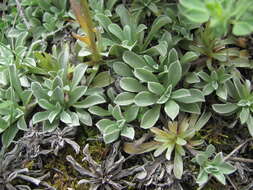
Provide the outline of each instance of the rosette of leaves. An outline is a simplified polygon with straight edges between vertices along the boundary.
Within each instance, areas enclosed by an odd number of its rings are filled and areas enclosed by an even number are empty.
[[[89,152],[88,147],[89,147],[87,144],[83,150],[84,157],[83,161],[86,161],[88,165],[87,169],[80,165],[70,154],[66,158],[78,173],[85,178],[80,180],[78,184],[90,184],[90,190],[99,190],[97,189],[106,190],[121,190],[128,187],[134,187],[135,184],[129,181],[129,178],[133,177],[134,174],[142,170],[142,168],[138,166],[134,166],[130,168],[125,168],[123,165],[126,160],[121,154],[119,148],[119,143],[115,143],[112,148],[109,154],[106,158],[106,160],[103,160],[101,164],[94,161]]]
[[[168,123],[168,126],[163,128],[163,130],[155,127],[153,127],[150,129],[154,136],[154,140],[149,142],[141,143],[125,143],[124,147],[124,151],[130,154],[139,154],[155,150],[154,155],[156,158],[165,152],[165,156],[167,160],[173,160],[173,172],[176,178],[181,179],[183,172],[183,157],[186,153],[184,149],[185,146],[192,147],[197,146],[203,144],[203,140],[194,138],[196,134],[208,121],[211,116],[211,113],[203,113],[199,119],[196,115],[193,115],[189,118],[184,117],[182,120],[171,122]],[[174,151],[174,155],[172,154]]]
[[[30,84],[26,78],[18,77],[21,76],[17,71],[15,65],[11,64],[11,65],[2,67],[6,72],[5,78],[7,82],[7,86],[4,86],[0,91],[0,133],[2,133],[2,142],[5,147],[8,147],[12,141],[15,137],[19,129],[24,131],[27,130],[27,125],[25,119],[28,114],[32,111],[34,105],[31,101],[32,97],[32,92],[28,88]],[[26,84],[25,87],[20,84],[23,79],[22,85]]]
[[[108,49],[108,54],[112,55],[121,56],[126,51],[131,50],[129,51],[140,52],[145,51],[150,44],[150,42],[154,39],[157,32],[163,27],[171,22],[171,19],[167,16],[163,15],[156,18],[152,25],[150,30],[146,37],[144,31],[147,27],[143,24],[139,24],[134,16],[132,16],[129,12],[123,5],[119,5],[116,9],[116,13],[120,18],[120,22],[121,26],[117,24],[112,22],[110,18],[100,13],[95,15],[95,18],[98,22],[100,26],[102,26],[105,31],[102,35],[102,39],[101,41],[104,47]]]
[[[112,17],[113,15],[112,16],[112,11],[114,7],[114,6],[117,2],[117,0],[106,0],[108,1],[102,0],[89,0],[89,5],[93,12],[94,12],[94,16],[95,15],[99,13],[101,13],[107,16]]]
[[[59,150],[64,148],[66,145],[67,144],[71,146],[76,153],[77,154],[78,154],[80,150],[80,146],[73,140],[73,138],[77,131],[77,128],[75,127],[66,127],[61,130],[60,128],[56,128],[56,130],[50,133],[45,133],[44,135],[45,137],[43,141],[41,142],[44,144],[50,144],[51,146],[51,151],[53,151],[55,155],[58,155]]]
[[[158,16],[162,13],[161,12],[162,5],[164,6],[164,4],[159,3],[162,1],[160,0],[134,0],[131,5],[131,11],[135,17],[139,20],[143,20],[147,17],[145,16],[150,17],[152,15]]]
[[[198,82],[198,83],[194,85],[194,87],[202,89],[203,93],[205,96],[209,95],[214,92],[215,92],[217,96],[226,101],[228,92],[226,82],[232,78],[232,75],[228,73],[224,66],[222,66],[216,70],[211,70],[209,75],[208,73],[203,71],[190,73],[186,79],[187,82],[192,83]]]
[[[175,178],[172,172],[173,168],[173,164],[169,161],[162,157],[159,157],[152,161],[146,160],[143,166],[143,171],[137,173],[135,177],[138,182],[137,187],[140,189],[147,187],[151,188],[155,188],[157,190],[161,190],[165,188],[169,188],[172,190],[182,189],[181,184],[177,183]]]
[[[54,34],[61,29],[64,28],[65,20],[68,16],[67,11],[67,0],[53,0],[45,1],[35,0],[31,1],[27,0],[25,0],[21,2],[20,3],[24,13],[24,17],[26,21],[17,24],[16,28],[17,32],[23,31],[27,31],[28,30],[30,35],[36,40],[42,37],[42,38],[46,38],[50,33]],[[16,6],[16,2],[15,1],[14,5]]]
[[[79,126],[80,122],[85,125],[92,126],[92,122],[90,114],[84,110],[91,106],[99,104],[106,102],[105,101],[104,97],[95,90],[88,89],[88,86],[82,85],[78,85],[84,77],[87,67],[87,65],[79,64],[74,70],[73,76],[72,80],[69,80],[66,73],[66,69],[60,71],[57,76],[53,79],[46,79],[43,84],[36,82],[32,82],[31,88],[36,99],[40,107],[46,111],[41,111],[36,113],[33,117],[33,124],[43,122],[43,126],[45,131],[53,131],[58,125],[60,121],[64,123],[69,126]]]
[[[252,18],[252,8],[253,2],[245,0],[218,1],[208,0],[204,1],[200,0],[189,1],[185,0],[180,0],[179,7],[180,13],[184,15],[190,21],[195,23],[202,24],[208,22],[210,23],[210,26],[214,32],[216,36],[223,36],[227,34],[229,30],[230,24],[232,24],[232,33],[235,35],[247,35],[253,32]]]
[[[183,68],[179,60],[176,50],[172,49],[160,64],[156,63],[150,56],[141,56],[131,52],[125,52],[123,56],[124,63],[118,62],[113,65],[115,72],[123,77],[120,81],[120,86],[125,92],[120,93],[115,99],[115,103],[119,105],[127,105],[134,104],[140,107],[144,107],[151,106],[143,115],[141,122],[141,128],[149,128],[155,125],[158,120],[161,113],[161,108],[163,108],[168,117],[173,120],[176,118],[180,111],[190,113],[200,114],[200,103],[205,101],[202,93],[200,90],[191,88],[188,89],[182,88],[177,84],[182,81],[183,73]],[[180,60],[188,59],[186,55]]]
[[[240,79],[236,77],[236,78],[233,79],[233,83],[231,82],[227,82],[228,88],[228,94],[231,98],[231,99],[223,104],[213,104],[212,107],[214,111],[220,114],[227,115],[229,115],[236,114],[237,116],[240,120],[241,124],[246,124],[248,128],[250,135],[253,136],[253,118],[252,114],[253,110],[253,95],[252,90],[251,83],[248,79],[243,83],[241,83]]]
[[[30,160],[23,160],[22,158],[20,149],[16,146],[9,152],[5,152],[2,148],[0,155],[0,188],[3,190],[29,190],[33,189],[31,188],[26,184],[29,183],[34,185],[37,187],[41,187],[53,190],[55,190],[56,189],[52,187],[47,184],[47,183],[43,181],[48,175],[44,175],[39,171],[33,171],[23,166]]]
[[[228,37],[223,39],[214,35],[212,30],[208,27],[205,28],[201,28],[195,32],[195,38],[193,42],[189,44],[189,49],[199,54],[204,56],[199,64],[204,63],[208,64],[207,65],[207,66],[211,66],[212,62],[217,61],[221,62],[222,63],[229,63],[229,65],[231,65],[235,67],[248,67],[250,66],[248,58],[247,53],[245,55],[245,50],[240,50],[239,48],[235,47],[236,41],[233,37]]]
[[[208,181],[208,176],[213,176],[220,182],[224,185],[226,185],[225,175],[231,174],[232,173],[236,170],[232,165],[228,163],[224,160],[222,152],[219,153],[215,155],[215,148],[213,145],[209,145],[206,150],[206,151],[198,153],[194,159],[192,160],[196,163],[200,165],[200,171],[196,181],[200,186],[204,184]]]
[[[129,124],[137,118],[139,110],[139,106],[133,105],[129,106],[124,109],[124,113],[123,111],[119,105],[114,106],[113,108],[110,104],[107,109],[109,110],[104,110],[104,109],[97,106],[91,107],[89,110],[90,113],[101,116],[112,116],[113,119],[102,119],[96,123],[96,125],[99,129],[103,135],[104,140],[106,144],[111,143],[115,141],[121,136],[126,137],[132,140],[134,139],[135,131],[133,125]]]

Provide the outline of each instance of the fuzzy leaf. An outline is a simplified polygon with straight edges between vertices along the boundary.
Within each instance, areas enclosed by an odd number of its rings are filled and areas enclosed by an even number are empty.
[[[134,53],[135,52],[126,51],[123,55],[123,59],[125,63],[126,63],[133,68],[142,68],[146,66],[146,64],[143,58],[140,56]]]
[[[134,99],[136,95],[132,93],[126,92],[122,92],[124,93],[120,93],[119,96],[118,94],[114,101],[116,104],[124,106],[126,105],[130,105],[130,104],[134,103]]]
[[[159,105],[154,106],[152,109],[147,110],[144,114],[141,120],[141,124],[140,127],[146,129],[153,127],[158,120],[160,115],[160,110],[161,106]]]
[[[158,100],[157,96],[156,96],[153,94],[149,92],[145,91],[139,93],[135,96],[134,100],[135,104],[141,107],[143,107],[147,106],[152,105]]]
[[[182,157],[176,150],[174,160],[174,166],[173,170],[174,174],[177,179],[181,179],[183,172],[183,162]]]
[[[101,72],[97,75],[96,76],[93,80],[91,85],[96,88],[102,88],[107,86],[114,82],[115,79],[113,78],[112,77],[110,73],[108,72],[110,71],[103,71],[105,72]]]
[[[125,127],[121,132],[121,136],[123,136],[128,138],[132,140],[134,139],[135,132],[133,127]]]
[[[236,104],[228,103],[224,104],[216,104],[212,105],[213,110],[218,113],[221,114],[230,114],[234,112],[238,107]]]
[[[125,77],[121,79],[120,82],[120,86],[123,90],[131,92],[138,92],[145,91],[146,89],[139,81],[134,78],[129,77]]]
[[[179,109],[180,109],[179,105],[174,101],[172,100],[168,100],[170,101],[166,102],[165,107],[164,109],[167,115],[173,120],[176,118],[179,113]]]
[[[152,72],[142,68],[138,68],[134,70],[134,73],[135,77],[144,82],[159,82],[157,78]]]
[[[74,107],[79,108],[88,108],[95,105],[100,104],[105,102],[105,100],[102,96],[98,95],[91,95],[93,96],[89,96],[87,97],[83,100],[74,104]]]

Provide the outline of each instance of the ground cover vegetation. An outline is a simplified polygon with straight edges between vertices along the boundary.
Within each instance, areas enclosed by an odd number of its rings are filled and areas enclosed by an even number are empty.
[[[1,190],[137,190],[193,190],[197,189],[216,190],[248,190],[253,189],[253,94],[252,90],[253,48],[253,1],[244,0],[82,0],[0,0],[0,186]]]

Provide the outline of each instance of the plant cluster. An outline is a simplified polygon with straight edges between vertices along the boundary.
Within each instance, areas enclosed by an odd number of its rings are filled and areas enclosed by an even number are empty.
[[[2,0],[0,4],[0,75],[0,148],[2,153],[0,159],[0,189],[33,189],[34,185],[51,188],[43,177],[47,169],[41,165],[39,174],[35,174],[23,165],[24,159],[29,162],[33,159],[41,161],[42,165],[52,158],[60,159],[59,163],[71,163],[59,169],[52,168],[69,181],[66,188],[109,189],[163,189],[170,188],[174,189],[193,188],[219,182],[226,186],[226,176],[237,170],[229,161],[231,154],[227,157],[222,157],[235,149],[236,141],[253,137],[252,48],[250,35],[253,31],[253,2],[248,0],[173,0],[169,2],[165,0],[47,0]],[[253,156],[244,143],[243,156],[248,157]],[[248,159],[232,157],[232,161],[252,162]],[[218,143],[218,136],[225,137]],[[29,182],[20,182],[16,177]],[[230,180],[232,187],[238,187]],[[216,155],[215,148],[221,152]],[[81,154],[80,147],[85,147]],[[189,176],[195,180],[185,179]],[[101,149],[98,144],[106,147]],[[195,164],[201,166],[196,169]],[[210,180],[213,175],[215,180]]]

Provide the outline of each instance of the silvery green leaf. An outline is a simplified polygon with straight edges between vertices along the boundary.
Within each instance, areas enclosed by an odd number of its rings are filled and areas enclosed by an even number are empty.
[[[180,109],[179,105],[174,101],[172,100],[168,100],[170,101],[166,102],[164,109],[167,115],[173,120],[176,118],[179,113],[179,109]]]
[[[191,94],[189,90],[187,89],[179,89],[174,91],[173,91],[171,95],[171,98],[175,100],[182,98],[188,97],[192,95]]]
[[[214,111],[220,114],[232,114],[237,108],[238,110],[238,106],[235,104],[229,103],[225,103],[227,104],[213,104],[212,107]]]
[[[204,102],[205,100],[205,99],[201,91],[196,89],[188,89],[191,94],[191,96],[189,96],[182,98],[177,98],[176,100],[177,102],[189,104],[189,103]]]
[[[43,112],[39,112],[35,113],[35,114],[32,119],[33,123],[34,124],[38,123],[42,121],[48,120],[49,116],[51,112],[52,111],[45,111]]]
[[[80,64],[76,66],[73,74],[73,77],[71,85],[72,89],[76,87],[80,82],[82,78],[83,78],[86,71],[88,67],[88,66],[84,64]]]
[[[55,110],[51,111],[48,117],[49,122],[52,124],[53,122],[57,117],[60,113],[62,111],[58,110]]]
[[[200,186],[206,183],[208,179],[208,175],[205,171],[205,170],[202,169],[199,174],[196,180],[196,181]]]
[[[113,65],[113,69],[115,72],[117,74],[124,77],[131,77],[133,76],[133,72],[131,68],[126,64],[122,62],[115,62]]]
[[[180,60],[181,64],[184,64],[189,63],[196,60],[196,58],[197,60],[199,56],[196,52],[188,51],[187,53],[183,55],[183,56]]]
[[[162,95],[165,90],[165,89],[160,83],[154,82],[148,82],[148,90],[153,93],[157,95]]]
[[[134,99],[134,103],[139,106],[142,107],[143,107],[155,104],[158,99],[159,98],[155,95],[149,92],[145,91],[138,93],[135,97]]]
[[[38,102],[39,106],[44,109],[48,110],[52,110],[56,107],[47,100],[45,99],[39,99]]]
[[[106,116],[110,116],[111,114],[109,111],[102,108],[98,106],[93,106],[89,108],[88,111],[93,114],[96,115],[104,117]]]
[[[113,23],[108,26],[108,30],[119,39],[121,40],[121,41],[125,39],[123,33],[122,29],[117,25],[117,24]]]
[[[60,115],[60,120],[64,123],[68,124],[72,123],[72,119],[70,115],[65,111],[62,111]]]
[[[145,89],[147,88],[143,86],[139,81],[134,78],[130,77],[125,77],[121,79],[120,82],[120,86],[123,90],[131,92],[139,92],[147,90]]]
[[[102,88],[108,86],[116,80],[112,77],[112,76],[109,71],[103,71],[105,72],[101,72],[95,76],[95,77],[92,81],[92,87],[98,88]]]
[[[181,179],[183,172],[183,162],[182,157],[176,150],[174,160],[174,165],[173,170],[174,174],[177,179]]]
[[[146,129],[153,127],[158,120],[160,115],[160,110],[161,106],[160,105],[156,105],[151,109],[147,110],[144,114],[141,120],[141,124],[140,127]]]
[[[120,106],[118,105],[117,105],[113,108],[112,112],[112,116],[117,120],[119,120],[123,119],[123,117]]]
[[[25,131],[27,131],[28,130],[26,122],[24,116],[23,116],[18,120],[17,125],[18,129]]]
[[[128,138],[132,140],[134,139],[135,132],[133,127],[124,127],[122,131],[121,132],[121,136],[127,137]]]
[[[112,126],[107,127],[105,131],[104,132],[103,137],[106,144],[107,144],[111,143],[115,141],[119,138],[120,132],[120,131],[117,127],[112,125]]]
[[[6,129],[2,135],[2,143],[5,148],[7,148],[13,141],[18,131],[18,129],[16,125],[13,125],[13,126]]]
[[[146,64],[144,60],[141,56],[134,53],[135,52],[126,51],[123,55],[123,59],[125,63],[126,63],[133,68],[142,68],[146,66]]]
[[[157,78],[151,71],[141,68],[138,68],[134,70],[134,74],[136,78],[137,78],[141,81],[146,82],[159,82]]]
[[[247,125],[250,135],[253,136],[253,117],[250,115],[247,122]]]
[[[127,122],[129,122],[133,121],[137,118],[139,110],[139,107],[135,105],[131,105],[133,106],[129,106],[124,113],[124,118],[125,118]]]
[[[79,86],[74,88],[73,88],[71,92],[69,94],[69,98],[68,105],[70,106],[77,102],[85,93],[88,87],[86,86]]]
[[[247,122],[250,114],[250,112],[249,108],[245,107],[244,106],[239,114],[239,116],[241,123],[242,124],[243,124]]]
[[[105,103],[105,99],[102,96],[98,95],[92,95],[94,96],[89,96],[85,98],[85,99],[78,102],[73,105],[74,107],[79,108],[89,108],[89,107],[103,103]]]
[[[196,104],[198,103],[186,104],[182,103],[178,103],[180,107],[180,111],[186,112],[189,113],[200,114],[200,105]]]
[[[88,126],[92,126],[92,119],[90,114],[84,110],[80,109],[77,109],[77,112],[76,112],[79,118],[79,119],[81,122],[82,123]]]
[[[103,134],[105,130],[108,126],[115,125],[115,122],[108,119],[102,119],[96,123],[96,125]]]
[[[132,104],[134,103],[134,99],[136,95],[132,93],[127,92],[123,92],[123,93],[118,94],[114,101],[116,104],[121,105],[123,106]]]
[[[9,126],[7,122],[1,118],[0,119],[0,133],[4,132]]]

